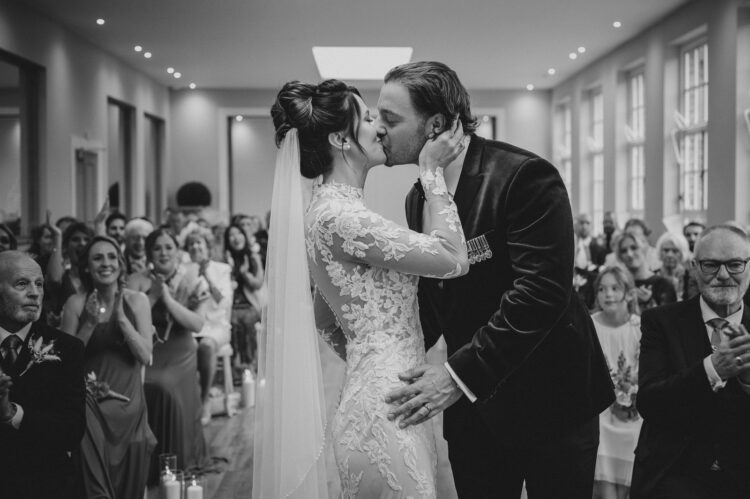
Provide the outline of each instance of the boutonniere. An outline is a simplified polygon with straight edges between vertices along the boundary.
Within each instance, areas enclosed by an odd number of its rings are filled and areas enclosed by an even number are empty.
[[[40,335],[36,340],[32,339],[29,343],[28,349],[31,355],[31,358],[25,368],[20,374],[19,377],[24,375],[33,365],[49,362],[61,362],[58,352],[54,349],[55,343],[53,339],[48,343],[44,343],[43,339]]]

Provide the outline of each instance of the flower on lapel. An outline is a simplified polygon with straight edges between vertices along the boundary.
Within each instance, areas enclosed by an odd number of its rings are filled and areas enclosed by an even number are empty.
[[[47,362],[60,362],[61,359],[54,347],[55,342],[52,340],[48,343],[44,343],[43,339],[40,335],[37,339],[32,338],[28,347],[31,357],[25,368],[20,374],[19,376],[23,376],[32,367],[37,364],[41,364]]]

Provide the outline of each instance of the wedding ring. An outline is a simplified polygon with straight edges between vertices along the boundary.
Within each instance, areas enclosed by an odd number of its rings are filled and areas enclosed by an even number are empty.
[[[424,409],[427,409],[427,415],[429,415],[430,414],[432,409],[431,408],[429,405],[429,403],[425,403],[423,406]]]
[[[742,366],[744,363],[743,359],[739,356],[735,357],[736,364],[739,366]]]

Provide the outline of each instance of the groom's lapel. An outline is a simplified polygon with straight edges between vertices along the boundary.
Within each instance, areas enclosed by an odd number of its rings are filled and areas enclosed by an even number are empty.
[[[483,179],[481,168],[481,163],[484,139],[473,135],[464,160],[461,173],[454,197],[454,200],[457,206],[460,219],[464,227],[465,236],[468,238],[472,237],[470,233],[470,226],[469,222],[470,218],[479,207],[475,201],[477,192],[482,183]]]

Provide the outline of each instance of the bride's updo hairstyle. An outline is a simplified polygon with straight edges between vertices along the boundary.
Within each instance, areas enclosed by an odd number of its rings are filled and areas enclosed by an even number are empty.
[[[275,128],[275,141],[278,148],[290,128],[297,128],[300,150],[301,173],[304,177],[312,179],[331,170],[332,158],[328,137],[330,133],[344,132],[360,151],[364,152],[357,140],[360,118],[359,108],[355,96],[360,96],[359,90],[338,80],[330,79],[316,85],[294,81],[286,83],[280,91],[271,109],[271,114]]]

